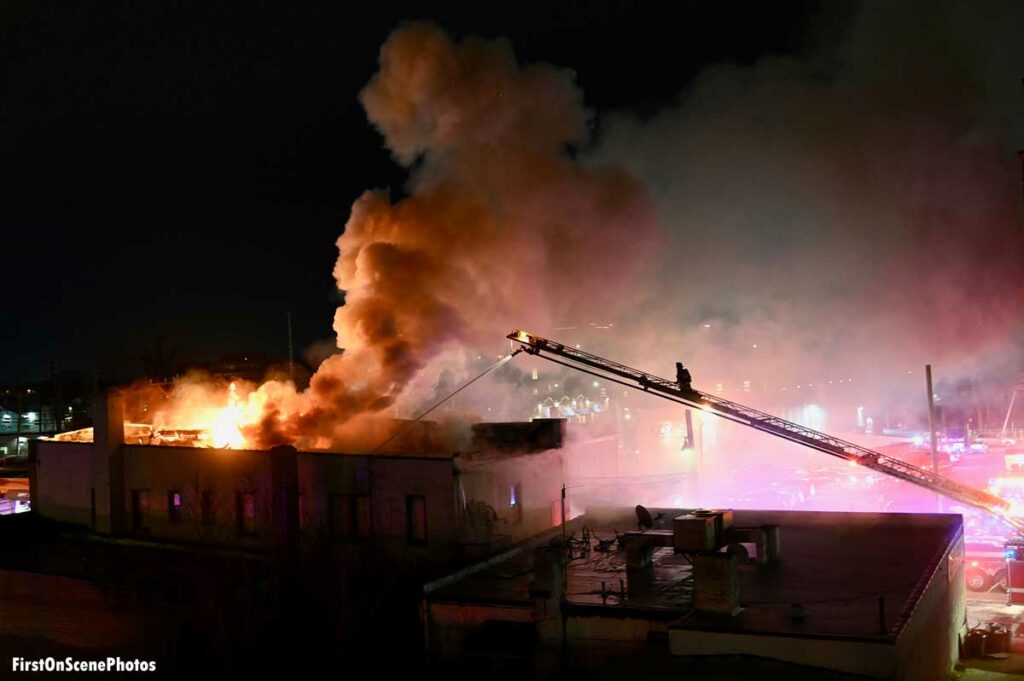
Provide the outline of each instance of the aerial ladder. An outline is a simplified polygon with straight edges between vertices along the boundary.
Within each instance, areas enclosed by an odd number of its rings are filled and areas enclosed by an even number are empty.
[[[528,354],[678,403],[816,450],[870,469],[911,483],[999,517],[1020,534],[1024,534],[1024,519],[1015,514],[1010,502],[990,493],[946,478],[933,471],[917,467],[895,458],[758,410],[715,396],[681,386],[673,382],[522,330],[515,330],[506,337],[521,346]]]

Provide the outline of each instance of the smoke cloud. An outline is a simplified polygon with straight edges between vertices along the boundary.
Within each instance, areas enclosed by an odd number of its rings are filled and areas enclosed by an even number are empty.
[[[798,56],[769,56],[749,66],[722,64],[706,69],[672,106],[644,119],[624,110],[597,117],[586,109],[572,72],[542,64],[520,65],[506,40],[453,39],[431,23],[396,29],[381,48],[378,70],[360,96],[369,120],[410,178],[399,200],[378,189],[358,198],[337,244],[340,254],[333,274],[346,299],[333,320],[339,352],[326,356],[304,393],[287,382],[270,381],[247,395],[244,413],[262,414],[245,429],[246,440],[264,446],[292,442],[308,448],[344,447],[365,439],[375,415],[394,416],[399,405],[437,396],[439,377],[452,386],[492,355],[504,333],[522,327],[666,375],[678,359],[692,367],[697,388],[732,392],[746,381],[771,396],[809,384],[855,378],[867,397],[920,388],[922,363],[934,363],[939,376],[1004,372],[1020,366],[1024,296],[1024,226],[1016,149],[1024,147],[1024,99],[1020,90],[1024,9],[1011,3],[986,4],[864,3],[847,21],[843,38]]]
[[[333,320],[341,353],[327,358],[316,372],[306,393],[298,394],[286,384],[272,383],[261,387],[256,398],[267,406],[255,438],[264,445],[301,440],[315,446],[338,442],[353,416],[378,413],[391,407],[430,362],[465,348],[491,347],[516,325],[546,331],[561,320],[616,313],[638,298],[643,263],[658,239],[654,206],[642,184],[615,164],[578,164],[572,150],[588,141],[589,117],[571,72],[544,65],[520,65],[507,42],[469,38],[457,44],[435,25],[419,24],[396,29],[380,50],[380,68],[360,96],[370,121],[382,133],[386,147],[411,171],[407,198],[393,202],[384,191],[368,191],[357,200],[337,245],[341,253],[333,274],[346,299]]]
[[[695,383],[708,390],[721,381],[731,390],[745,380],[775,388],[856,376],[879,392],[913,371],[913,390],[920,391],[922,364],[932,362],[941,376],[1019,368],[1024,306],[1024,247],[1018,148],[1024,148],[1024,97],[1020,85],[1024,46],[1015,36],[1024,24],[1020,4],[864,3],[852,18],[842,40],[799,56],[769,56],[750,66],[721,65],[706,69],[672,107],[644,120],[624,111],[603,119],[601,143],[592,160],[623,165],[652,187],[667,244],[659,278],[658,306],[633,319],[630,353],[663,369],[677,356],[694,364]]]

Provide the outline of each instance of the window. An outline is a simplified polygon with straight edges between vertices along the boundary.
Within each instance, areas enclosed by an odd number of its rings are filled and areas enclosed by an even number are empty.
[[[182,500],[180,492],[171,490],[167,494],[167,499],[168,521],[171,524],[176,524],[180,522],[181,516],[181,512]]]
[[[138,531],[144,531],[147,529],[145,525],[146,516],[148,512],[148,490],[136,489],[132,491],[132,508],[133,530]]]
[[[562,503],[559,499],[551,503],[550,510],[551,527],[556,527],[562,524]]]
[[[509,506],[511,513],[511,522],[517,524],[522,522],[522,500],[521,485],[517,483],[509,486]]]
[[[214,500],[213,490],[206,489],[201,491],[200,495],[201,517],[203,525],[212,525],[215,523]]]
[[[256,530],[256,516],[255,493],[240,492],[236,494],[236,515],[239,534],[254,534]]]
[[[351,519],[347,502],[347,495],[331,495],[329,502],[330,507],[329,526],[329,530],[332,538],[340,538],[348,536]]]
[[[330,526],[331,536],[335,538],[365,538],[371,536],[370,496],[366,495],[338,494],[330,496]]]
[[[407,540],[410,545],[415,545],[422,546],[427,544],[427,522],[426,501],[425,496],[419,495],[406,495],[407,527]]]

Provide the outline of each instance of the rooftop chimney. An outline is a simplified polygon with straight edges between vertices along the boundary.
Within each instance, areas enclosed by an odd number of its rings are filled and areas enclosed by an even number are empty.
[[[732,553],[706,552],[693,555],[694,592],[694,606],[697,610],[734,616],[740,611],[738,568],[738,557]]]
[[[92,447],[92,468],[91,495],[94,506],[95,530],[104,533],[119,534],[127,531],[125,503],[123,445],[124,441],[124,396],[114,390],[96,395],[93,402],[94,440]]]

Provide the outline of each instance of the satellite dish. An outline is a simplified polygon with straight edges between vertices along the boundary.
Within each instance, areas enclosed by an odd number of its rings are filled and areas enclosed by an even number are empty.
[[[635,508],[639,526],[641,530],[647,530],[653,528],[653,520],[649,511],[643,505],[637,505]]]

